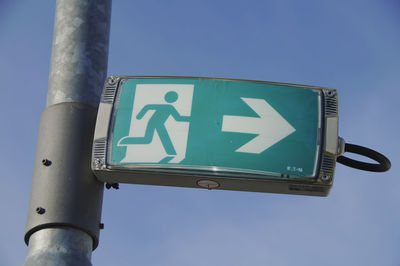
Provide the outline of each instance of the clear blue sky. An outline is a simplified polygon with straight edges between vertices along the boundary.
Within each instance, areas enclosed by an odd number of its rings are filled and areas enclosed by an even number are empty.
[[[340,134],[346,141],[370,147],[387,155],[392,160],[392,169],[387,173],[376,174],[364,172],[338,165],[333,188],[328,198],[225,191],[211,191],[195,189],[124,185],[118,190],[105,190],[102,220],[106,225],[100,236],[100,246],[94,251],[92,261],[95,266],[112,265],[250,265],[254,266],[277,265],[400,265],[400,193],[399,148],[400,48],[400,3],[396,0],[342,1],[307,0],[241,1],[182,1],[122,1],[114,0],[108,73],[119,75],[171,75],[240,78],[325,86],[338,89],[339,95]],[[0,106],[0,156],[1,174],[0,265],[22,265],[28,250],[23,241],[40,114],[45,108],[54,17],[55,1],[22,1],[0,0],[0,82],[2,100]]]

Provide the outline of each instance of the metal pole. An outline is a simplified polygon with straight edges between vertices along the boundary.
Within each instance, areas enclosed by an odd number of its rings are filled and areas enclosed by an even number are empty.
[[[30,203],[25,234],[25,241],[29,247],[24,266],[39,265],[91,265],[91,252],[98,246],[103,192],[103,184],[97,181],[90,169],[91,150],[95,120],[103,82],[106,78],[111,9],[111,0],[57,0],[51,64],[47,102],[47,107],[41,117]]]

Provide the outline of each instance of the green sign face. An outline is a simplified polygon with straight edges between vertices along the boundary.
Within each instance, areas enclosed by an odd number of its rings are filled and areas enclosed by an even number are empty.
[[[194,170],[218,173],[228,173],[251,174],[252,178],[267,176],[279,178],[289,175],[292,177],[315,178],[320,153],[321,129],[321,91],[301,86],[233,80],[190,78],[127,78],[121,80],[115,97],[108,141],[110,146],[107,157],[107,164],[114,168],[123,167],[135,169]]]

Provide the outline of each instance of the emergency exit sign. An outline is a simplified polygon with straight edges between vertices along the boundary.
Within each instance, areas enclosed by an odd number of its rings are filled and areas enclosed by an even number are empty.
[[[286,183],[284,193],[290,193],[290,183],[294,194],[310,194],[315,185],[317,194],[326,194],[332,181],[333,168],[325,172],[321,170],[324,158],[336,159],[335,148],[330,143],[337,143],[337,108],[335,113],[327,103],[336,104],[336,91],[326,88],[287,84],[241,80],[197,78],[159,77],[111,77],[106,82],[100,106],[95,135],[93,159],[93,170],[100,180],[113,183],[118,182],[260,191],[277,192],[273,185]],[[309,187],[299,186],[300,183],[306,183]]]

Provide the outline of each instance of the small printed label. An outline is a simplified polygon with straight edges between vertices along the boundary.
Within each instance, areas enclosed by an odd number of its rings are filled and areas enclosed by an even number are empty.
[[[294,172],[302,173],[303,172],[303,168],[299,167],[291,166],[287,166],[287,171]]]

